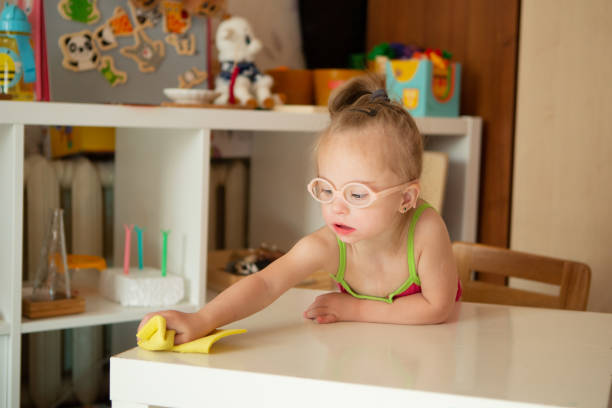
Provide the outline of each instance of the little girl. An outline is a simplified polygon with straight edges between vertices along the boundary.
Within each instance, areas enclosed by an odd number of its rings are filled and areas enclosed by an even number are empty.
[[[442,323],[449,317],[461,292],[448,232],[440,215],[419,197],[423,148],[422,139],[413,119],[402,106],[389,100],[384,90],[384,81],[381,77],[367,76],[351,80],[336,92],[329,105],[331,122],[319,137],[315,150],[317,175],[308,185],[308,191],[321,205],[325,226],[303,238],[286,254],[258,273],[246,277],[222,292],[198,312],[162,311],[146,315],[140,325],[157,313],[165,317],[168,329],[176,330],[175,345],[202,337],[216,328],[246,317],[268,306],[282,294],[317,270],[335,271],[334,279],[341,291],[320,295],[304,312],[304,317],[322,323],[353,321],[405,324],[425,324]]]

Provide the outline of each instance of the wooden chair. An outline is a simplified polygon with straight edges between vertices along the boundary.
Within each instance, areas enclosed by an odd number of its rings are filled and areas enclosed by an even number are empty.
[[[441,152],[425,151],[423,157],[423,168],[420,180],[421,188],[421,196],[440,213],[442,212],[447,176],[449,160],[448,155]]]
[[[579,310],[586,310],[590,284],[591,272],[587,264],[531,254],[487,245],[462,242],[454,242],[452,246],[463,288],[462,300],[472,302],[489,303],[524,306]],[[505,276],[526,279],[560,286],[560,292],[559,296],[554,296],[498,285],[476,281],[472,279],[472,271],[488,272]]]

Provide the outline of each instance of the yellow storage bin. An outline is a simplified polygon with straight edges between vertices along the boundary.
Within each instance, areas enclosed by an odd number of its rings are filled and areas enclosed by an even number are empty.
[[[50,138],[51,155],[54,158],[81,153],[111,153],[115,151],[115,128],[107,127],[83,127],[61,126],[53,126],[49,128]]]

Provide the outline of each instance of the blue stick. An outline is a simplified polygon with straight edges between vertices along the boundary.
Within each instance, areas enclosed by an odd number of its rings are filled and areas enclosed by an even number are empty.
[[[143,239],[142,234],[144,230],[145,229],[142,229],[137,226],[134,227],[137,232],[138,253],[138,261],[139,269],[142,270],[143,268]]]

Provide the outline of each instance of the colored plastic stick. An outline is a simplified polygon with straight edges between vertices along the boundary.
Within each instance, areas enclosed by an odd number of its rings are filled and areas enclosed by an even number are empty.
[[[129,275],[130,261],[131,236],[131,234],[132,230],[134,226],[132,225],[129,226],[124,224],[125,234],[125,238],[124,261],[124,275]]]
[[[143,230],[137,226],[134,227],[137,233],[138,254],[138,264],[139,270],[143,270],[143,240],[142,236]]]
[[[162,230],[163,241],[162,252],[162,257],[161,274],[164,278],[167,274],[167,244],[168,236],[170,232],[170,230],[166,230],[166,231]]]

